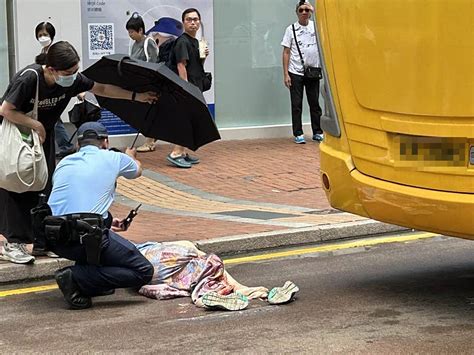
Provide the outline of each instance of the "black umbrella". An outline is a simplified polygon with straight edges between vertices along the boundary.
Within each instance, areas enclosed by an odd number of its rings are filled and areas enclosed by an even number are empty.
[[[203,95],[196,86],[183,80],[163,63],[151,63],[131,59],[124,55],[117,54],[104,57],[84,71],[85,75],[96,82],[117,85],[127,90],[139,92],[154,91],[161,96],[156,104],[148,104],[119,99],[97,97],[99,104],[115,114],[147,137],[163,140],[195,150],[204,145],[220,138],[217,128],[208,109]]]

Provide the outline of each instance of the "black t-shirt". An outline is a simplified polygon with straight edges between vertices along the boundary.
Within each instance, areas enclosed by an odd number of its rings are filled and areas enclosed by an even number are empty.
[[[38,64],[31,64],[14,75],[1,100],[0,105],[4,100],[16,106],[16,110],[26,113],[32,111],[34,104],[36,89],[36,84],[37,76],[32,71],[28,71],[21,75],[26,69],[31,68],[37,71],[39,79],[39,92],[38,119],[44,126],[46,130],[53,129],[55,124],[67,106],[70,99],[80,93],[91,90],[95,83],[80,73],[78,73],[77,77],[72,86],[67,88],[56,84],[49,86],[46,83],[42,66]]]
[[[199,43],[197,39],[192,37],[185,33],[183,33],[176,41],[173,53],[176,64],[184,60],[188,61],[187,62],[186,66],[188,81],[199,87],[201,91],[203,90],[202,83],[204,72],[203,64],[199,54]]]

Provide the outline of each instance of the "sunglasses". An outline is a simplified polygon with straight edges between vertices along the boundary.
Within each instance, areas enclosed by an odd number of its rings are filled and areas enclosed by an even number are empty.
[[[308,13],[311,12],[311,9],[307,8],[302,8],[298,9],[298,11],[299,13],[308,12]]]

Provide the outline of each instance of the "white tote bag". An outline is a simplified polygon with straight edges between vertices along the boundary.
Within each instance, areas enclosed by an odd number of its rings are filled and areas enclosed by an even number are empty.
[[[40,191],[44,189],[48,180],[48,169],[43,148],[40,142],[39,136],[36,131],[22,127],[21,132],[17,125],[4,118],[3,122],[0,126],[0,187],[8,191],[19,193],[30,191]],[[39,77],[37,72],[32,69],[27,69],[21,75],[28,71],[33,71],[37,76],[35,100],[33,111],[28,114],[34,119],[38,119],[39,83]],[[22,133],[30,136],[33,142],[29,143],[24,141],[22,137]]]

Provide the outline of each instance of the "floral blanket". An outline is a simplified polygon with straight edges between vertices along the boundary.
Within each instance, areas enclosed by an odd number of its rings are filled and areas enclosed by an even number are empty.
[[[163,243],[151,242],[135,245],[139,250],[154,266],[154,274],[151,282],[140,289],[139,293],[145,296],[158,299],[167,299],[176,297],[191,296],[194,303],[198,302],[200,297],[206,293],[212,291],[225,295],[238,291],[250,298],[266,297],[268,290],[263,287],[249,288],[238,283],[225,271],[223,262],[216,254],[206,254],[195,247],[193,243],[186,241],[168,242]]]

